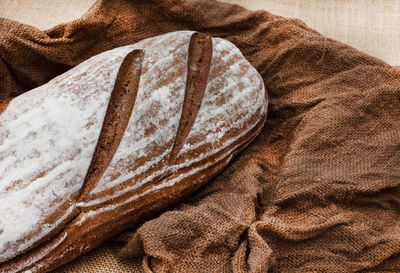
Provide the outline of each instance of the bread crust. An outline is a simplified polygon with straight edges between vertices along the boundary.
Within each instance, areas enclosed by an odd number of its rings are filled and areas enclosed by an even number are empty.
[[[0,272],[47,272],[70,261],[97,246],[109,238],[161,211],[195,191],[215,176],[245,147],[251,142],[262,128],[266,117],[267,103],[262,79],[233,45],[221,39],[211,38],[199,33],[184,31],[152,38],[123,49],[125,53],[104,53],[103,58],[95,57],[92,61],[93,67],[109,55],[119,63],[112,91],[98,99],[100,108],[89,113],[85,128],[92,129],[94,133],[83,135],[87,141],[83,147],[90,147],[92,156],[85,173],[80,174],[82,181],[75,190],[67,189],[66,197],[54,197],[48,205],[57,207],[39,220],[38,224],[54,223],[46,230],[42,228],[30,230],[17,241],[8,243],[11,251],[0,256]],[[67,80],[76,74],[63,75],[50,82],[49,87],[64,88]],[[0,115],[3,109],[3,117],[6,127],[15,105],[10,106],[10,113],[0,102]],[[157,64],[165,60],[156,54],[161,54],[174,69],[165,74]],[[6,193],[14,192],[30,182],[12,182]],[[148,139],[143,150],[129,151],[129,145],[140,145],[140,139]],[[76,87],[67,86],[73,98],[82,95]],[[47,177],[52,170],[33,176],[36,181]],[[173,45],[164,55],[158,52],[167,43]],[[81,81],[92,71],[84,71],[76,80]],[[172,112],[172,116],[167,120],[161,113]],[[105,87],[112,76],[105,75]],[[1,134],[12,134],[7,127]],[[90,65],[82,64],[81,69],[89,69]],[[97,92],[86,102],[90,104]],[[168,101],[176,106],[169,109]],[[104,115],[102,122],[97,117]],[[74,156],[80,156],[78,149]],[[159,111],[163,106],[167,111]],[[169,54],[175,54],[171,60]],[[142,137],[135,139],[142,132]],[[159,89],[154,90],[152,84]],[[120,170],[128,170],[125,174]]]
[[[4,111],[11,100],[12,99],[7,99],[9,100],[0,100],[0,114]]]

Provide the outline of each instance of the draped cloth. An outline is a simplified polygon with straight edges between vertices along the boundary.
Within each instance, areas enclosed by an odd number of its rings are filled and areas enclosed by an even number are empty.
[[[140,260],[143,272],[353,272],[375,267],[375,270],[400,270],[400,70],[340,42],[324,37],[298,20],[284,18],[264,11],[250,11],[236,5],[204,0],[99,0],[82,18],[44,31],[7,19],[0,19],[0,99],[12,98],[46,82],[92,56],[109,49],[137,42],[145,38],[173,31],[188,29],[227,39],[236,45],[262,76],[269,96],[269,110],[266,123],[261,133],[226,169],[201,189],[168,210],[114,239],[124,246],[118,255],[125,260]]]

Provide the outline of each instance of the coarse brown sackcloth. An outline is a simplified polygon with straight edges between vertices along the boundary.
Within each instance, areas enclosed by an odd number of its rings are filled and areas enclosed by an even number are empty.
[[[128,243],[119,255],[128,259],[145,254],[142,265],[146,272],[352,272],[380,265],[374,270],[399,270],[400,236],[400,70],[343,44],[320,35],[300,21],[276,16],[264,11],[249,11],[239,6],[211,1],[189,0],[149,0],[145,1],[99,0],[82,19],[44,31],[6,19],[0,19],[0,99],[11,98],[42,84],[92,56],[108,49],[134,43],[144,38],[176,30],[190,29],[227,39],[235,44],[263,77],[270,99],[268,118],[264,129],[254,142],[209,184],[170,210],[145,223],[131,236],[127,233],[122,240]]]

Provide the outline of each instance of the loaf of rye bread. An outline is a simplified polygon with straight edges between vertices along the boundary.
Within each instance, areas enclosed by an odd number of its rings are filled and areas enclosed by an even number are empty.
[[[188,31],[181,31],[147,39],[135,44],[111,50],[95,56],[46,84],[8,101],[0,102],[0,272],[47,272],[79,256],[130,226],[137,224],[193,192],[223,169],[235,155],[247,145],[262,128],[267,113],[267,100],[262,79],[255,69],[249,64],[236,47],[226,40]]]

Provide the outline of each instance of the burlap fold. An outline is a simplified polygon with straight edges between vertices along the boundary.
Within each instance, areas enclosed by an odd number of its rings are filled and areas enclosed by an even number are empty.
[[[264,11],[250,11],[235,5],[210,1],[191,0],[137,1],[112,0],[97,2],[83,18],[42,32],[35,28],[0,18],[0,99],[10,98],[42,84],[86,59],[105,50],[139,41],[144,38],[176,30],[189,29],[228,39],[237,46],[263,77],[270,99],[269,113],[265,127],[257,138],[229,167],[206,186],[170,210],[145,223],[131,236],[125,236],[127,245],[119,254],[126,259],[143,255],[143,270],[147,272],[352,272],[376,266],[389,258],[392,263],[384,262],[376,270],[388,269],[398,261],[396,254],[400,253],[400,71],[379,60],[338,42],[327,38],[310,29],[301,21],[279,17]]]

